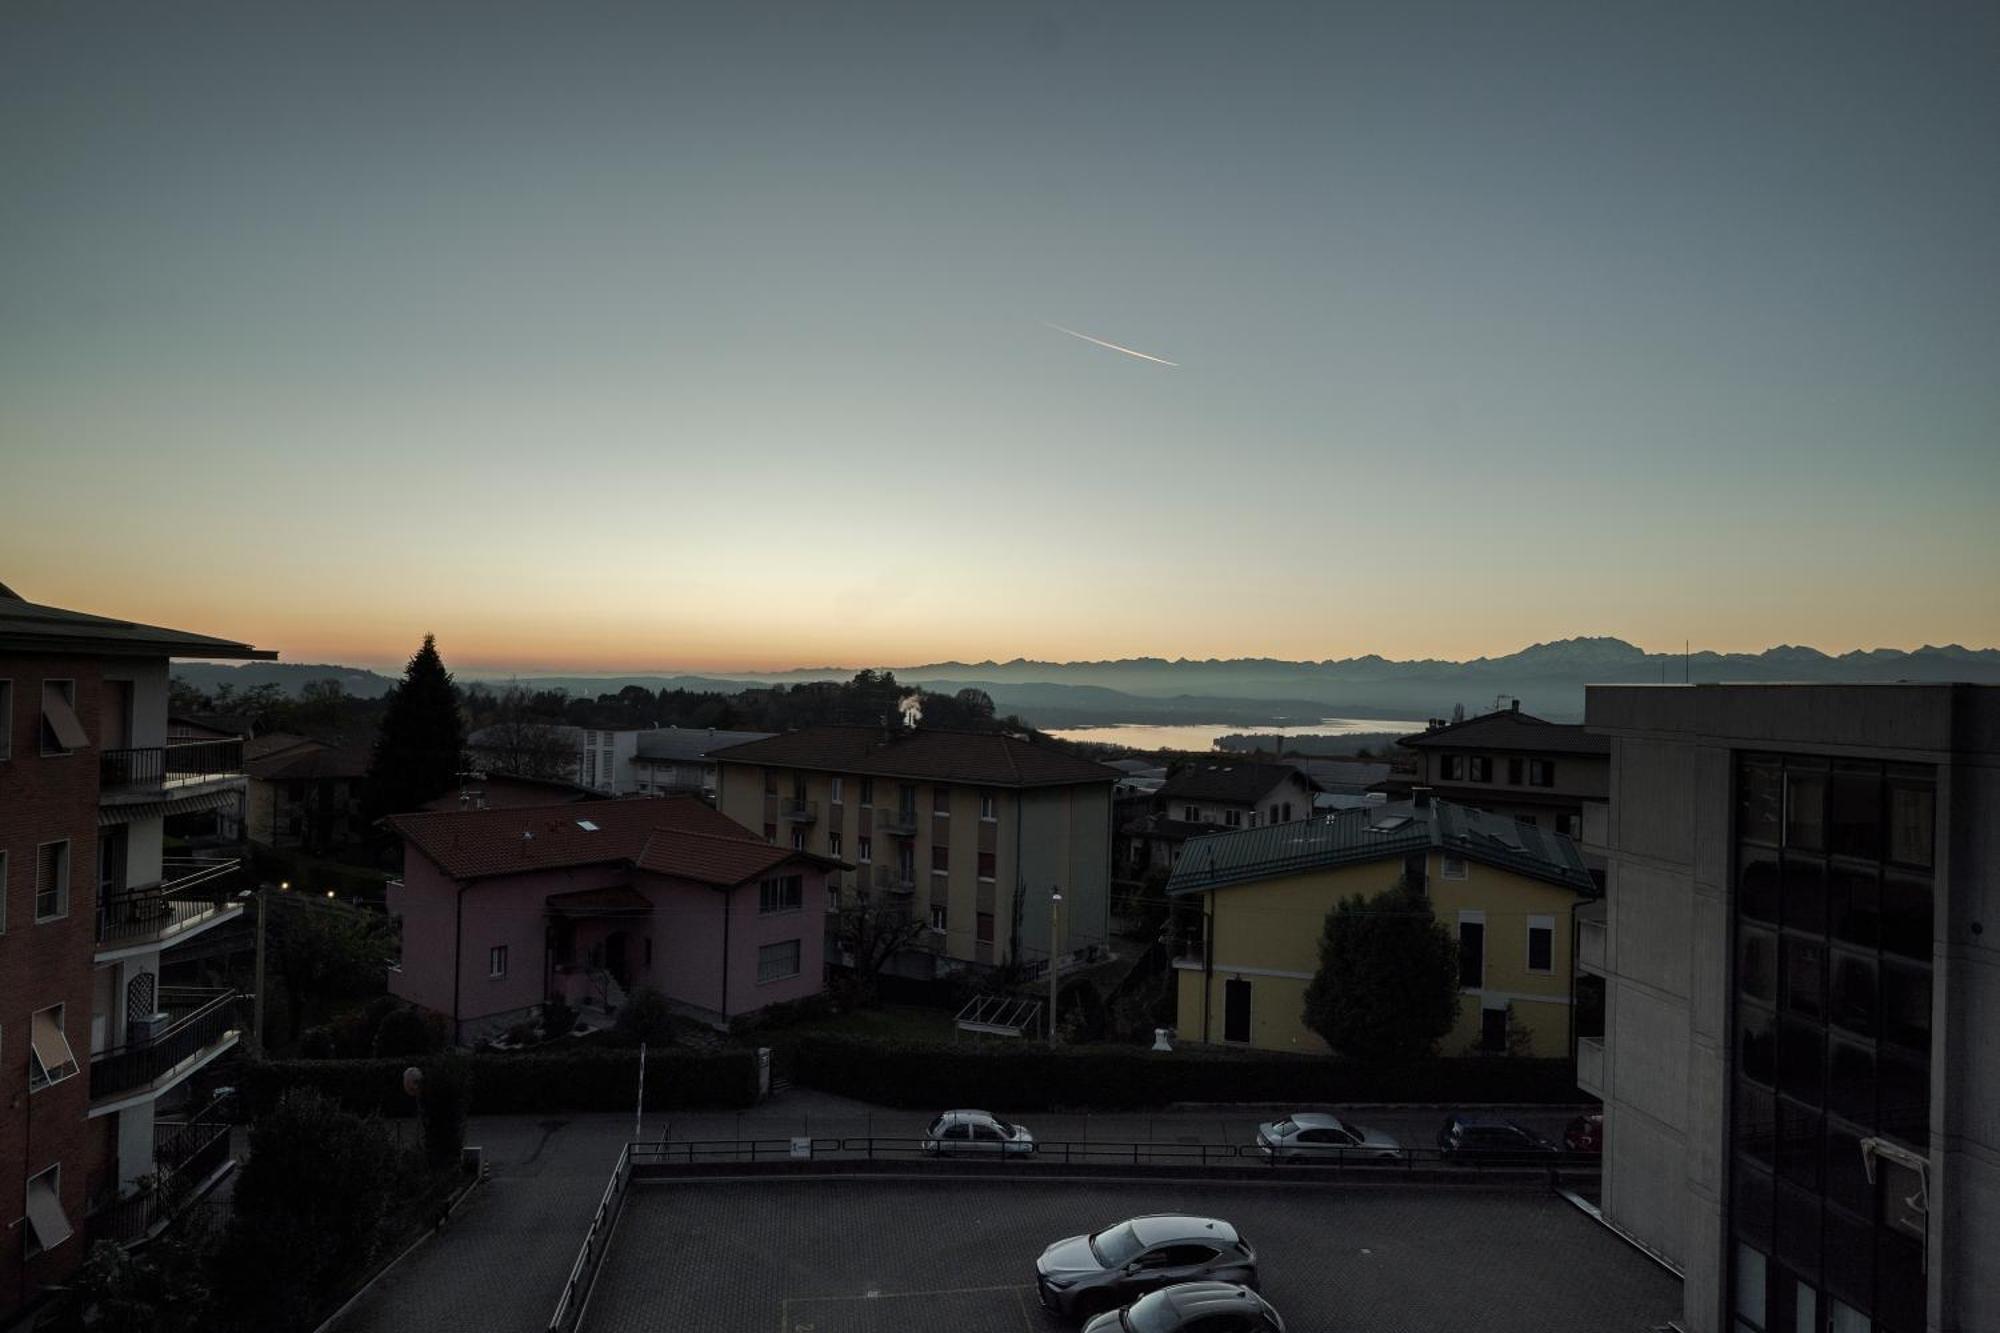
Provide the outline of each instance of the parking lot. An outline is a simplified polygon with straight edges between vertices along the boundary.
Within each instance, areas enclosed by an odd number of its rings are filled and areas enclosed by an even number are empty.
[[[1680,1312],[1679,1282],[1545,1190],[1221,1183],[842,1178],[648,1183],[633,1186],[583,1322],[588,1333],[890,1333],[934,1329],[968,1333],[1037,1333],[1066,1327],[1038,1307],[1033,1286],[1033,1259],[1048,1242],[1141,1213],[1180,1211],[1219,1215],[1233,1221],[1258,1250],[1265,1294],[1298,1332],[1650,1333]]]

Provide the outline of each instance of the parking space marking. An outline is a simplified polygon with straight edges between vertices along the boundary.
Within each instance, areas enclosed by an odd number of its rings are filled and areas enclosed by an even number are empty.
[[[856,1294],[786,1297],[781,1299],[780,1333],[862,1333],[862,1327],[854,1324],[853,1319],[869,1306],[886,1306],[893,1302],[910,1299],[944,1301],[955,1298],[1011,1294],[1025,1333],[1037,1333],[1037,1326],[1025,1302],[1026,1283],[896,1292],[872,1291]],[[982,1319],[978,1326],[982,1328],[998,1328]],[[816,1312],[812,1306],[831,1306],[835,1308]],[[878,1326],[868,1321],[864,1327],[872,1329]],[[988,1316],[998,1312],[988,1309]]]

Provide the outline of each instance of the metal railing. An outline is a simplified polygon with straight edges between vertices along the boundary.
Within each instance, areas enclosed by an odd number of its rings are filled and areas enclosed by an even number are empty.
[[[149,1186],[127,1197],[110,1199],[89,1213],[89,1233],[92,1240],[107,1239],[126,1244],[149,1236],[156,1227],[177,1217],[190,1201],[190,1192],[215,1173],[231,1155],[231,1125],[220,1117],[220,1102],[212,1103],[187,1122],[163,1122],[155,1126],[154,1173]]]
[[[918,816],[915,807],[878,810],[874,823],[876,831],[893,836],[914,837],[918,827]]]
[[[215,991],[162,987],[159,998],[164,1009],[175,1016],[171,1023],[148,1040],[133,1042],[92,1054],[90,1066],[90,1089],[93,1100],[148,1086],[184,1062],[239,1028],[236,990]]]
[[[581,1318],[586,1297],[601,1262],[628,1185],[632,1160],[632,1144],[621,1150],[613,1173],[587,1231],[553,1314],[547,1325],[548,1333],[571,1333]]]
[[[818,802],[804,799],[787,799],[780,804],[780,817],[789,821],[803,823],[812,823],[818,819]]]
[[[1037,1141],[1031,1151],[1006,1151],[998,1147],[937,1150],[927,1138],[842,1135],[838,1137],[666,1141],[629,1144],[621,1158],[621,1169],[665,1168],[723,1164],[774,1164],[782,1161],[901,1162],[916,1166],[935,1164],[989,1166],[994,1169],[1027,1171],[1065,1167],[1136,1168],[1158,1167],[1235,1168],[1246,1173],[1309,1176],[1334,1171],[1377,1177],[1424,1173],[1427,1178],[1474,1178],[1495,1173],[1598,1171],[1599,1156],[1565,1151],[1457,1155],[1435,1147],[1403,1147],[1392,1155],[1370,1148],[1339,1149],[1301,1161],[1271,1156],[1256,1144],[1113,1141]]]
[[[174,872],[174,877],[153,885],[116,891],[98,901],[96,940],[99,945],[124,945],[166,936],[223,911],[231,905],[236,888],[235,875],[241,865],[240,859],[202,860],[191,858],[162,858],[162,871]]]
[[[906,871],[890,866],[877,866],[875,877],[875,887],[888,892],[906,894],[913,893],[915,888],[914,871]]]
[[[243,770],[243,743],[240,737],[175,743],[162,746],[104,750],[100,752],[100,783],[102,789],[157,788],[173,783],[207,778],[239,775]]]

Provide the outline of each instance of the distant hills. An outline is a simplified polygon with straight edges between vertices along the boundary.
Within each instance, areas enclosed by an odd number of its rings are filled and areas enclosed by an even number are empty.
[[[1298,724],[1331,715],[1410,720],[1446,715],[1458,704],[1478,713],[1502,698],[1519,698],[1524,709],[1554,719],[1581,719],[1586,683],[1771,682],[1967,681],[2000,684],[2000,650],[1928,646],[1912,651],[1877,649],[1830,655],[1808,647],[1780,646],[1755,654],[1655,654],[1613,637],[1584,637],[1533,645],[1517,653],[1463,662],[1432,659],[1397,661],[1375,655],[1318,661],[1139,658],[1063,663],[1016,659],[1006,662],[943,662],[893,669],[898,679],[948,693],[969,686],[989,692],[999,709],[1045,728],[1123,722],[1197,722],[1259,727]],[[830,667],[724,677],[687,675],[561,676],[519,677],[521,686],[593,695],[637,684],[647,688],[731,692],[755,686],[848,678],[854,669]],[[394,686],[392,677],[345,666],[258,663],[230,666],[190,663],[175,667],[177,675],[207,692],[227,680],[244,689],[275,682],[294,694],[306,682],[334,677],[352,694],[376,696]]]

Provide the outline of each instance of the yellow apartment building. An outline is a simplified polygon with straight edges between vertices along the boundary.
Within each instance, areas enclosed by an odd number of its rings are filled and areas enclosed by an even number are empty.
[[[1050,957],[1052,892],[1063,894],[1055,922],[1055,954],[1063,956],[1108,943],[1112,792],[1118,771],[1011,735],[938,729],[832,725],[800,730],[714,751],[718,809],[770,840],[849,862],[856,870],[838,886],[840,900],[855,895],[906,903],[930,928],[920,947],[894,962],[890,971],[922,979],[966,966],[1040,962]]]
[[[1328,1047],[1303,1022],[1304,993],[1318,967],[1318,948],[1326,914],[1345,897],[1374,895],[1406,877],[1428,895],[1438,920],[1460,940],[1461,998],[1458,1026],[1440,1045],[1442,1055],[1506,1052],[1510,1023],[1524,1031],[1533,1056],[1568,1056],[1572,1041],[1574,908],[1595,893],[1592,878],[1568,835],[1420,795],[1411,801],[1347,811],[1295,823],[1216,834],[1188,842],[1168,884],[1169,896],[1199,902],[1203,930],[1184,941],[1178,971],[1178,1028],[1180,1039],[1274,1050],[1324,1052]]]

